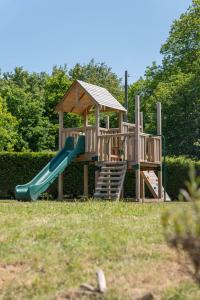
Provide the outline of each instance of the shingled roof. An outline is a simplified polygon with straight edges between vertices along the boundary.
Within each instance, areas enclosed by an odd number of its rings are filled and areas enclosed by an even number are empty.
[[[89,111],[93,106],[98,105],[100,106],[100,111],[119,111],[126,112],[126,110],[108,91],[104,88],[91,84],[78,80],[76,80],[71,86],[64,96],[62,100],[58,104],[55,109],[55,111],[71,112],[79,114],[83,114],[86,110]]]

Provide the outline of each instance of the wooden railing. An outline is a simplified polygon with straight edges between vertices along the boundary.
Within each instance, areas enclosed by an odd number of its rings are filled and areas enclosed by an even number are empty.
[[[108,160],[122,160],[135,161],[135,133],[125,133],[121,134],[117,133],[115,134],[110,134],[104,135],[99,136],[99,159],[103,161]],[[145,134],[140,134],[140,162],[148,162],[161,163],[161,137],[153,137],[149,135]]]
[[[119,128],[100,128],[99,131],[100,135],[98,137],[98,152],[96,148],[97,143],[96,138],[96,131],[95,126],[87,126],[86,129],[82,128],[67,128],[62,130],[62,146],[63,146],[67,137],[70,136],[75,137],[75,143],[80,135],[85,135],[85,153],[91,153],[98,154],[100,161],[115,161],[119,160],[136,161],[135,152],[135,132],[119,133]],[[156,136],[152,136],[141,132],[140,137],[140,161],[144,162],[161,163],[161,137]]]

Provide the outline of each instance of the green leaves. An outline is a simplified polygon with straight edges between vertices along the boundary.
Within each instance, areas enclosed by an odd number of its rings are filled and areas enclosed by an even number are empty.
[[[167,153],[171,155],[191,155],[189,156],[200,158],[200,149],[199,145],[200,129],[200,37],[200,0],[195,0],[186,13],[181,15],[180,19],[175,21],[172,26],[168,39],[161,49],[163,56],[162,66],[158,66],[154,63],[146,69],[145,78],[139,80],[130,87],[129,96],[130,106],[130,119],[133,120],[134,111],[133,100],[134,96],[139,93],[142,97],[141,109],[144,113],[144,120],[145,130],[156,134],[156,116],[155,105],[158,101],[162,103],[162,118],[163,134],[165,135],[167,147]]]
[[[18,124],[17,119],[8,112],[7,109],[5,102],[0,96],[0,151],[12,151],[17,142],[17,128]]]

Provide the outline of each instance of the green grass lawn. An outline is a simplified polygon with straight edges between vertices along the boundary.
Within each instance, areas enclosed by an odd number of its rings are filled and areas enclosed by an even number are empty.
[[[167,247],[163,238],[160,217],[163,211],[170,206],[174,208],[178,205],[189,205],[182,203],[137,204],[133,203],[93,202],[77,203],[48,202],[24,203],[9,201],[0,201],[0,299],[99,299],[97,295],[90,297],[75,293],[83,282],[96,286],[96,277],[95,273],[97,268],[103,269],[106,277],[108,290],[103,299],[136,299],[148,292],[152,292],[157,299],[172,300],[200,299],[200,290],[193,284],[177,262],[176,253]]]

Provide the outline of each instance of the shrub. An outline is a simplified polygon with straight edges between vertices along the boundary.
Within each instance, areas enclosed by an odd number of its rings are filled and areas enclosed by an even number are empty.
[[[184,187],[184,182],[189,179],[188,175],[191,167],[195,168],[196,172],[200,175],[200,161],[196,161],[189,158],[182,156],[178,156],[180,157],[167,157],[166,160],[166,180],[167,184],[166,185],[166,189],[172,199],[177,199],[179,192],[180,189]]]

